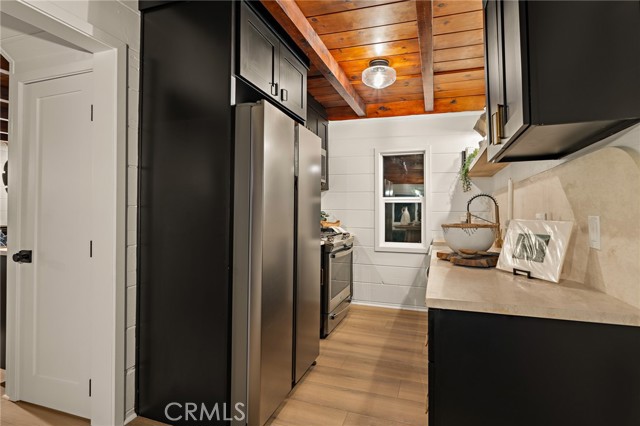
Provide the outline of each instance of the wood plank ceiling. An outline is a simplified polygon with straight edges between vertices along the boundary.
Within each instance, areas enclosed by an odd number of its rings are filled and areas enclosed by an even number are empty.
[[[482,0],[449,0],[424,2],[432,7],[431,37],[433,80],[433,111],[425,111],[425,98],[423,87],[429,87],[423,80],[421,60],[430,56],[421,55],[419,33],[426,23],[417,21],[416,0],[296,0],[297,5],[346,74],[351,84],[366,104],[366,117],[378,117],[479,110],[485,106],[484,58]],[[327,110],[330,120],[350,119],[359,117],[313,63],[309,73],[308,90]],[[397,81],[388,88],[377,90],[368,87],[361,82],[361,74],[371,59],[386,58],[397,73]]]

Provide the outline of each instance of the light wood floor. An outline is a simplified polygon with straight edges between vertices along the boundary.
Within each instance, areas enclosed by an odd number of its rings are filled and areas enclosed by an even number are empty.
[[[427,365],[426,349],[424,345],[427,326],[426,313],[359,306],[353,306],[349,315],[327,339],[321,341],[321,353],[316,366],[311,369],[267,424],[271,426],[422,426],[428,424],[425,412]],[[0,408],[0,425],[5,426],[88,426],[90,421],[26,403],[13,403],[3,399]],[[161,424],[146,419],[138,418],[129,425],[134,426],[153,426]]]
[[[425,411],[427,368],[425,340],[427,325],[426,313],[366,307],[354,305],[348,316],[329,337],[321,342],[321,353],[316,364],[282,405],[268,424],[273,426],[424,426],[428,423]]]

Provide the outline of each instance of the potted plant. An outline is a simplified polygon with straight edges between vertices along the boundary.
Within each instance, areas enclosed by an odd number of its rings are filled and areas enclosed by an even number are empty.
[[[463,162],[462,161],[459,177],[462,184],[463,191],[467,192],[471,190],[472,183],[469,175],[470,167],[474,160],[478,154],[479,150],[476,148],[474,151],[467,155]]]

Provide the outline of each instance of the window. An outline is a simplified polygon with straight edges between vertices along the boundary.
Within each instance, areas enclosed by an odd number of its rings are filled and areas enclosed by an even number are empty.
[[[429,194],[427,176],[428,154],[426,150],[416,151],[392,151],[376,152],[376,219],[375,228],[376,251],[408,252],[413,253],[426,253],[430,242],[426,240],[430,234],[428,223],[428,212],[425,199]]]

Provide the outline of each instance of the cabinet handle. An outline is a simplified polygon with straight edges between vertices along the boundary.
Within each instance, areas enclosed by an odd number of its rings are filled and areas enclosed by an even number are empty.
[[[286,102],[288,99],[288,91],[285,89],[281,89],[281,101]]]
[[[501,144],[504,137],[504,116],[505,110],[504,105],[498,104],[496,112],[492,114],[493,143],[493,144],[497,145]]]
[[[272,83],[271,88],[271,95],[274,96],[278,96],[279,91],[278,90],[278,83]]]

